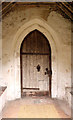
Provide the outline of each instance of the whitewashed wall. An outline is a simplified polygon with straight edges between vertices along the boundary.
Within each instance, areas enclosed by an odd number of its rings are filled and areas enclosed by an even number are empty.
[[[7,99],[10,100],[15,99],[21,97],[20,92],[21,94],[20,87],[20,73],[19,69],[20,65],[20,60],[19,56],[20,56],[19,50],[20,46],[18,46],[18,50],[16,47],[19,42],[19,38],[17,39],[15,39],[15,35],[16,36],[18,31],[22,32],[21,31],[23,28],[25,33],[24,25],[28,23],[33,24],[34,22],[34,20],[38,22],[40,21],[44,21],[44,26],[46,23],[46,26],[47,30],[43,29],[42,26],[40,26],[41,23],[37,23],[40,27],[41,28],[37,27],[39,29],[44,33],[50,42],[50,43],[54,43],[54,45],[52,45],[52,51],[53,55],[52,58],[54,69],[52,66],[53,72],[53,86],[52,84],[53,97],[56,97],[61,99],[65,98],[65,87],[70,87],[71,85],[71,24],[69,20],[62,17],[61,15],[54,11],[49,14],[49,8],[47,7],[37,7],[29,8],[22,6],[20,6],[15,8],[3,18],[2,26],[3,38],[2,44],[3,44],[2,48],[3,52],[3,84],[7,85]],[[53,38],[51,39],[50,40],[49,34],[49,30],[47,26],[50,26],[50,34],[51,38],[53,34]],[[25,31],[28,33],[32,30],[29,29]],[[55,55],[54,53],[54,46],[56,50],[56,51]],[[33,26],[31,29],[33,30]],[[22,34],[20,33],[19,33],[20,35]],[[34,19],[39,19],[37,20]],[[29,22],[31,21],[32,23]],[[55,78],[55,83],[54,81]],[[46,33],[44,32],[46,31]],[[52,31],[54,32],[51,32]]]

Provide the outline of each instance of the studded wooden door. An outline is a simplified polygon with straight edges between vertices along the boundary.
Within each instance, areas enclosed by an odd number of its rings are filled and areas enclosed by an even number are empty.
[[[50,88],[51,84],[50,86],[50,79],[51,81],[49,74],[49,73],[51,70],[51,49],[48,41],[46,37],[41,33],[37,30],[35,30],[33,31],[27,35],[25,39],[23,41],[21,47],[21,86],[22,94],[24,93],[29,94],[27,93],[32,94],[36,94],[34,93],[42,95],[49,94],[50,90],[51,92]]]

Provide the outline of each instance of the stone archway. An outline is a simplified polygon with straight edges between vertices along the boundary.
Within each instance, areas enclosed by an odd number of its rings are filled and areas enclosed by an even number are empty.
[[[55,32],[46,22],[47,21],[45,21],[41,19],[36,18],[32,20],[31,20],[23,25],[17,32],[14,38],[15,44],[14,54],[14,58],[15,70],[14,68],[15,72],[15,77],[14,81],[15,89],[15,99],[18,98],[22,97],[21,96],[21,84],[20,80],[21,82],[21,78],[20,75],[21,77],[20,70],[20,47],[23,40],[26,36],[27,34],[36,29],[38,30],[45,35],[49,42],[51,47],[52,53],[51,57],[52,61],[51,65],[52,63],[52,90],[51,88],[52,98],[58,97],[57,96],[57,83],[58,85],[57,76],[58,72],[57,71],[57,61],[58,63],[57,58],[57,50],[55,41],[59,40],[58,39],[57,36]]]

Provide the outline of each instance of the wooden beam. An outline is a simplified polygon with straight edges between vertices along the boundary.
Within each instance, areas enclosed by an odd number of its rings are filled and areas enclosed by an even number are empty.
[[[51,5],[56,3],[50,2],[16,2],[17,5]]]
[[[30,90],[39,90],[39,88],[23,88],[21,89]]]
[[[70,4],[69,6],[67,5],[68,3],[61,2],[63,3],[60,4],[63,4],[69,11],[73,13],[73,10],[70,6],[69,8]]]
[[[2,12],[8,8],[11,4],[11,2],[8,2],[8,4],[4,6],[2,4],[2,11],[1,9]]]
[[[25,91],[24,93],[23,91],[21,95],[23,99],[24,96],[49,96],[49,91]]]
[[[6,15],[16,4],[10,4],[10,5],[6,10],[2,12],[2,17]]]
[[[73,20],[72,15],[61,3],[60,1],[58,4],[57,2],[57,6],[68,16],[71,20]]]
[[[50,53],[21,53],[21,55],[48,55]]]

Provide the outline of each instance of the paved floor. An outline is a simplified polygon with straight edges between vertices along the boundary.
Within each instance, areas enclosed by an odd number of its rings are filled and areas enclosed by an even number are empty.
[[[24,98],[8,102],[4,108],[2,114],[3,112],[3,118],[70,118],[70,110],[71,109],[67,108],[67,104],[65,102],[63,105],[63,102],[59,100],[59,101],[55,99],[51,99],[47,97],[26,97]],[[68,113],[69,115],[66,114]]]

